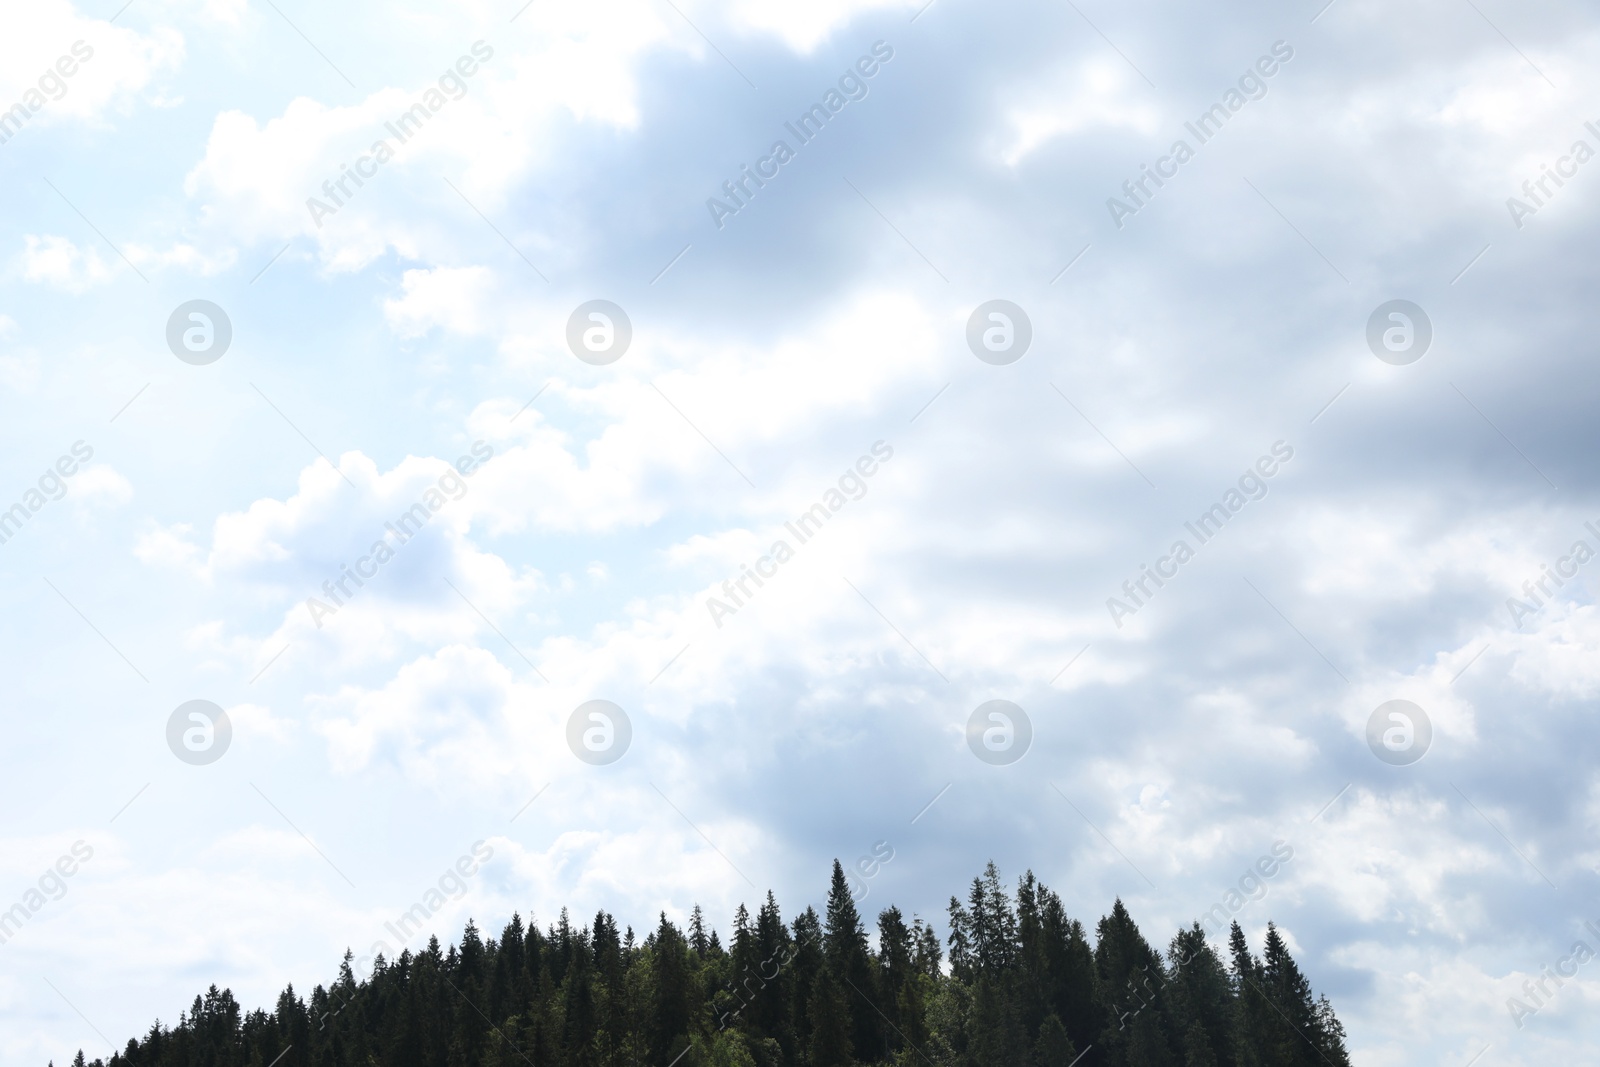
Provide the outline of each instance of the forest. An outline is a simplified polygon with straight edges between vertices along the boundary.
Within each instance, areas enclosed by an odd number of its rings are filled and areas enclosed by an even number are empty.
[[[740,904],[726,946],[696,905],[684,929],[663,915],[642,938],[602,910],[588,925],[574,926],[565,909],[544,931],[514,914],[497,937],[485,938],[469,919],[459,943],[443,949],[434,936],[423,950],[375,960],[370,975],[357,979],[348,950],[336,979],[303,995],[289,985],[271,1008],[245,1012],[229,990],[208,989],[170,1026],[157,1022],[106,1061],[75,1056],[74,1067],[807,1067],[877,1064],[913,1067],[1349,1067],[1344,1032],[1326,997],[1317,997],[1272,923],[1258,957],[1235,921],[1224,950],[1213,949],[1199,923],[1176,933],[1163,952],[1146,941],[1120,899],[1090,932],[1065,912],[1059,897],[1028,872],[1009,893],[993,864],[948,906],[943,940],[930,923],[889,906],[878,913],[873,943],[841,866],[836,860],[823,916],[810,906],[786,923],[771,892],[753,916]]]

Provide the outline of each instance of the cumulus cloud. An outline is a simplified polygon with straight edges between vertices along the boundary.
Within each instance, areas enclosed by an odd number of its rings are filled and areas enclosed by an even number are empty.
[[[333,271],[358,270],[389,250],[415,260],[437,239],[435,221],[418,223],[411,201],[419,194],[449,209],[501,209],[511,182],[558,163],[552,147],[570,121],[604,130],[625,130],[638,122],[636,67],[647,55],[671,44],[659,11],[636,0],[612,0],[579,8],[544,8],[528,13],[519,30],[532,36],[513,50],[502,29],[477,26],[477,36],[454,25],[456,56],[448,56],[435,77],[372,91],[357,103],[335,107],[307,97],[294,98],[279,114],[261,117],[232,109],[216,117],[203,157],[185,178],[185,189],[215,240],[227,242],[307,236],[316,242],[322,262]],[[441,174],[457,183],[465,205],[438,178]],[[550,238],[534,236],[533,248],[550,248]],[[350,167],[366,175],[349,181]]]
[[[45,714],[20,717],[19,822],[51,830],[6,842],[0,856],[73,831],[51,798],[68,772],[104,820],[151,782],[113,826],[99,870],[31,938],[70,959],[121,1035],[189,1000],[199,970],[254,1004],[320,979],[478,839],[497,857],[437,925],[604,907],[635,925],[703,903],[717,923],[771,885],[787,908],[819,901],[829,864],[887,838],[897,850],[871,895],[930,917],[991,857],[1009,878],[1031,867],[1088,923],[1119,895],[1155,941],[1206,911],[1277,840],[1296,856],[1237,917],[1254,939],[1274,920],[1346,1023],[1358,1062],[1468,1061],[1490,1042],[1507,1063],[1571,1060],[1590,1036],[1579,986],[1519,1031],[1503,1002],[1580,935],[1597,870],[1594,562],[1556,585],[1545,576],[1598,519],[1592,476],[1594,166],[1583,162],[1519,228],[1505,205],[1586,137],[1596,28],[1582,11],[1477,14],[1439,2],[1403,10],[1362,0],[1270,16],[875,3],[679,5],[549,6],[331,10],[303,27],[357,83],[353,89],[269,11],[210,0],[178,21],[195,43],[136,28],[144,63],[80,125],[152,146],[88,214],[151,278],[151,290],[86,234],[22,215],[1,286],[15,295],[0,373],[29,399],[6,425],[10,455],[108,417],[147,381],[135,418],[109,422],[69,491],[99,504],[72,530],[3,546],[16,575],[74,570],[113,594],[77,606],[156,687],[141,704],[87,659],[92,633],[22,629],[29,578],[0,636],[40,673],[16,684]],[[894,61],[719,229],[704,207],[877,38],[894,43]],[[1107,209],[1278,38],[1297,55],[1119,227]],[[308,210],[480,36],[496,54],[320,226]],[[173,705],[202,691],[233,709],[238,734],[219,775],[171,764],[158,731]],[[227,306],[235,345],[209,368],[176,364],[161,337],[171,306],[201,295]],[[566,717],[592,697],[627,708],[634,746],[616,765],[591,768],[565,748]],[[1373,308],[1399,296],[1425,306],[1434,347],[1408,367],[1374,360],[1363,334]],[[1027,709],[1034,747],[1009,768],[979,763],[965,743],[972,709],[1000,697]],[[595,297],[620,303],[635,327],[625,358],[596,368],[566,350],[567,316]],[[1410,767],[1375,760],[1365,734],[1373,708],[1401,696],[1426,709],[1433,747]],[[972,309],[998,297],[1025,307],[1034,340],[1013,365],[979,363],[965,341]],[[1204,541],[1187,529],[1279,440],[1295,458]],[[70,1057],[58,1003],[9,986],[40,1037],[0,1038],[0,1055]],[[28,137],[88,173],[117,159],[106,143],[77,148],[55,102]],[[248,43],[273,69],[239,63],[240,94],[191,70]],[[839,481],[878,440],[894,449],[858,495]],[[843,505],[804,541],[786,526],[838,488]],[[194,123],[161,126],[137,100],[183,98]],[[298,387],[275,413],[251,389],[269,369]],[[1180,537],[1197,550],[1173,577],[1146,576]],[[748,576],[781,539],[794,553],[758,583]],[[1107,607],[1128,585],[1139,610],[1119,624]],[[422,501],[421,533],[389,531]]]
[[[28,113],[25,125],[48,125],[65,120],[91,122],[104,118],[109,110],[126,110],[134,97],[158,78],[176,70],[186,57],[183,36],[171,27],[159,27],[144,33],[78,12],[71,0],[42,0],[16,12],[0,49],[0,98],[8,109],[19,100]]]
[[[406,271],[402,280],[402,295],[385,303],[385,315],[398,336],[405,338],[419,337],[437,326],[468,337],[479,334],[492,324],[493,318],[488,314],[494,276],[488,269],[481,266]]]

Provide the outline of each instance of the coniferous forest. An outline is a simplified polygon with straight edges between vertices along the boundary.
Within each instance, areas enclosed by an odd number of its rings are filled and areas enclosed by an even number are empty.
[[[514,915],[497,938],[485,939],[469,920],[459,944],[376,960],[371,975],[357,981],[348,951],[336,980],[305,995],[286,987],[271,1010],[244,1011],[228,990],[208,989],[170,1027],[159,1023],[110,1058],[109,1067],[836,1067],[854,1063],[959,1067],[1349,1067],[1343,1031],[1326,998],[1318,998],[1271,924],[1258,958],[1234,922],[1225,956],[1212,950],[1199,923],[1174,935],[1163,951],[1148,943],[1119,899],[1092,936],[1030,872],[1009,894],[991,863],[964,899],[951,898],[942,942],[932,925],[889,907],[877,914],[875,948],[837,861],[824,916],[809,907],[786,923],[771,892],[753,918],[741,904],[726,947],[696,906],[685,931],[663,916],[641,936],[602,911],[587,925],[574,926],[565,911],[543,931]]]

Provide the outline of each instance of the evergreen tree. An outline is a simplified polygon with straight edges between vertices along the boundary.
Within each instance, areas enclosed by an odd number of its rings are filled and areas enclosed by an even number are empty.
[[[971,917],[956,897],[952,896],[947,907],[949,957],[953,976],[959,982],[970,983],[974,977],[973,972]]]
[[[710,952],[710,943],[704,923],[702,909],[697,902],[693,907],[690,922],[689,944],[697,957],[703,959]]]
[[[812,1044],[812,1029],[810,1005],[813,988],[821,982],[829,980],[825,973],[826,961],[823,951],[821,921],[813,908],[807,907],[792,923],[792,933],[794,952],[791,968],[794,976],[793,997],[790,1003],[789,1014],[795,1038],[794,1054],[790,1064],[802,1063]]]
[[[1275,1061],[1294,1067],[1311,1067],[1322,1064],[1344,1067],[1348,1062],[1342,1039],[1342,1026],[1335,1030],[1324,1021],[1309,984],[1296,964],[1275,925],[1269,921],[1260,971],[1264,998],[1272,1010],[1263,1031],[1265,1044]]]
[[[841,864],[835,858],[827,903],[824,949],[832,982],[837,987],[846,1027],[850,1035],[850,1051],[855,1060],[869,1062],[877,1058],[884,1044],[879,1038],[881,1011],[869,961],[866,934]]]
[[[1270,1010],[1265,1000],[1261,983],[1260,964],[1252,955],[1239,923],[1231,923],[1229,941],[1230,963],[1229,978],[1235,1004],[1235,1057],[1240,1067],[1277,1067],[1274,1061],[1266,1054],[1265,1028],[1270,1024],[1266,1017]]]
[[[1175,935],[1169,947],[1170,972],[1167,987],[1175,1034],[1181,1036],[1183,1059],[1187,1067],[1237,1067],[1233,1054],[1233,1036],[1236,1031],[1235,1003],[1227,972],[1221,960],[1207,942],[1202,927],[1197,923]]]
[[[1142,936],[1119,898],[1109,915],[1099,920],[1095,953],[1098,990],[1107,1021],[1099,1042],[1105,1063],[1113,1067],[1176,1067],[1164,986],[1167,977],[1162,959]]]
[[[843,1067],[854,1062],[851,1052],[851,1017],[840,984],[828,977],[813,983],[806,1011],[809,1022],[809,1062],[812,1067]]]
[[[1095,1043],[1106,1022],[1098,995],[1094,955],[1081,922],[1067,917],[1059,897],[1047,890],[1042,892],[1040,912],[1045,951],[1055,996],[1052,1009],[1061,1020],[1076,1047],[1087,1050]]]
[[[1034,1046],[1033,1061],[1036,1067],[1070,1067],[1079,1057],[1078,1051],[1057,1015],[1050,1013],[1044,1020],[1039,1029],[1038,1037]]]
[[[683,936],[662,912],[650,945],[654,971],[654,1010],[651,1025],[650,1049],[653,1060],[664,1064],[673,1062],[688,1043],[690,1026],[694,1013],[694,999],[689,962],[689,947]]]
[[[892,1053],[914,1038],[905,1031],[918,1029],[921,1021],[913,995],[915,977],[911,933],[899,909],[892,906],[880,913],[878,922],[879,938],[878,952],[880,1004],[882,1026],[878,1046]]]
[[[750,1020],[753,1031],[775,1042],[785,1063],[794,1063],[798,1055],[796,1032],[790,1006],[794,1000],[796,943],[783,923],[780,910],[773,893],[769,891],[757,915],[754,934],[757,976],[761,984],[751,1010]]]
[[[1225,958],[1208,944],[1199,925],[1177,932],[1164,955],[1151,948],[1120,901],[1096,924],[1093,944],[1058,896],[1028,873],[1008,895],[992,863],[949,908],[949,973],[938,930],[890,905],[879,912],[872,947],[839,863],[835,862],[824,917],[808,906],[787,927],[771,892],[753,919],[741,904],[726,952],[697,907],[682,931],[664,914],[642,943],[603,909],[585,926],[575,926],[565,910],[544,930],[516,915],[491,939],[469,920],[458,943],[374,958],[370,974],[357,976],[348,951],[331,981],[303,996],[290,985],[268,1010],[245,1011],[230,991],[212,986],[194,999],[170,1027],[158,1022],[105,1061],[73,1057],[77,1067],[699,1067],[1349,1067],[1344,1030],[1325,997],[1317,998],[1278,927],[1269,924],[1260,960],[1254,957],[1239,926],[1231,927]]]

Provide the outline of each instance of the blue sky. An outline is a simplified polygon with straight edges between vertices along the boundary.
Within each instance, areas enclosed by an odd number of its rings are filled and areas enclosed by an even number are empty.
[[[0,508],[22,507],[0,551],[8,740],[0,757],[0,906],[31,913],[0,948],[0,1060],[38,1063],[106,1052],[216,981],[252,1005],[328,977],[346,946],[361,956],[478,841],[493,855],[433,918],[433,932],[604,907],[637,927],[701,904],[720,926],[772,887],[788,913],[823,897],[829,865],[893,847],[864,900],[932,917],[991,858],[1009,880],[1031,868],[1090,923],[1119,895],[1153,941],[1196,919],[1281,840],[1294,856],[1237,915],[1256,943],[1272,918],[1346,1022],[1356,1063],[1532,1064],[1581,1058],[1599,1036],[1590,964],[1517,1025],[1506,1003],[1600,922],[1596,575],[1600,543],[1593,404],[1600,89],[1592,60],[1600,28],[1575,7],[1498,0],[1192,5],[871,0],[307,5],[290,0],[43,0],[2,16],[0,109],[22,108],[0,150]],[[568,748],[568,718],[587,700],[614,701],[632,727],[622,758],[591,765]],[[232,739],[219,759],[197,766],[168,748],[168,719],[192,699],[225,708]],[[1432,728],[1425,756],[1396,766],[1368,745],[1369,719],[1391,699],[1415,703]],[[623,309],[632,340],[613,363],[580,361],[566,340],[574,311],[599,299]],[[196,299],[220,307],[232,330],[222,356],[197,366],[168,347],[168,319]],[[967,721],[992,699],[1022,707],[1033,736],[1020,760],[977,759]],[[1032,340],[1012,362],[981,360],[966,339],[974,311],[997,299],[1022,309]],[[1369,318],[1396,299],[1422,310],[1432,340],[1384,360],[1368,342]],[[804,545],[785,530],[878,447],[872,472]],[[383,539],[395,554],[329,615],[307,605]],[[779,169],[731,216],[707,206],[745,166]],[[773,572],[727,615],[707,605],[757,564]],[[433,490],[441,504],[414,540],[385,530]],[[348,166],[367,170],[329,214],[308,207]],[[1185,527],[1220,502],[1229,518],[1204,544]],[[804,145],[787,127],[820,103],[829,121]],[[421,102],[429,118],[402,143],[386,127]]]

